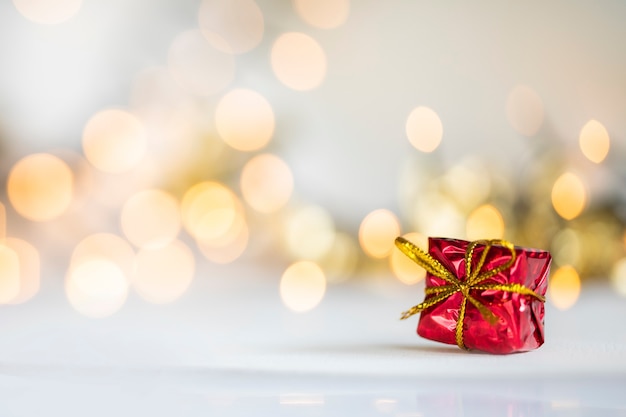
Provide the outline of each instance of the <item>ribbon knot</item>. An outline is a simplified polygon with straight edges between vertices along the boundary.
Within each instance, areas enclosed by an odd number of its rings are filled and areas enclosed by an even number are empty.
[[[467,349],[463,341],[464,321],[467,303],[471,303],[491,325],[497,324],[498,319],[484,304],[471,295],[471,290],[494,290],[531,296],[545,303],[545,297],[520,284],[483,283],[487,280],[510,268],[516,260],[516,252],[513,244],[504,240],[484,240],[474,241],[469,244],[465,253],[465,277],[463,281],[429,254],[402,237],[398,237],[395,241],[396,246],[407,256],[431,274],[445,281],[448,285],[443,285],[425,288],[426,299],[421,303],[402,313],[401,319],[405,319],[436,305],[444,301],[454,294],[461,292],[463,296],[457,320],[455,338],[458,346],[463,349]],[[511,254],[510,259],[506,262],[489,269],[484,269],[485,262],[493,245],[505,247]],[[484,245],[484,249],[475,267],[472,267],[475,249],[479,245]]]
[[[459,287],[462,294],[466,297],[468,297],[469,293],[469,287],[467,285],[463,284],[459,285]]]

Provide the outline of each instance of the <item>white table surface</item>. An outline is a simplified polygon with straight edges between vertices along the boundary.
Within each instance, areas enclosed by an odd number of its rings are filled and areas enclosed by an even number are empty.
[[[111,317],[94,321],[72,310],[63,293],[60,274],[46,277],[40,294],[24,305],[2,307],[0,315],[0,416],[236,416],[317,415],[402,416],[626,416],[626,300],[602,286],[584,286],[580,301],[569,311],[560,311],[547,304],[545,345],[535,352],[502,356],[463,352],[458,348],[423,340],[415,334],[417,317],[400,322],[398,313],[422,300],[422,285],[407,287],[388,277],[367,278],[329,287],[325,298],[315,310],[298,315],[282,305],[277,289],[280,271],[270,271],[251,266],[208,267],[197,276],[188,293],[171,305],[150,305],[132,294],[123,309]]]

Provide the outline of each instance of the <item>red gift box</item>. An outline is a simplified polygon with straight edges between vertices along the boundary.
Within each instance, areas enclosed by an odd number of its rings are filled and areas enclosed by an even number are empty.
[[[421,312],[417,332],[420,336],[447,344],[456,344],[462,348],[498,354],[503,354],[533,350],[544,343],[544,307],[551,257],[548,251],[516,247],[506,241],[492,240],[469,242],[455,239],[439,238],[429,238],[429,253],[425,252],[401,237],[396,240],[396,244],[401,251],[427,270],[424,302],[405,312],[402,319]]]

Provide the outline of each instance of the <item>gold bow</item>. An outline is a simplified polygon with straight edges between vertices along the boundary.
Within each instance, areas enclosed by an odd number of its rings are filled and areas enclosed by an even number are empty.
[[[491,325],[495,324],[498,319],[487,307],[470,294],[470,290],[495,290],[531,296],[545,303],[545,297],[518,283],[509,284],[491,283],[482,283],[512,266],[516,258],[516,252],[513,244],[504,240],[481,240],[471,242],[466,249],[465,258],[465,281],[461,280],[428,253],[402,237],[398,237],[395,241],[396,246],[407,256],[431,274],[445,281],[449,285],[444,285],[425,288],[426,299],[421,303],[402,313],[401,320],[423,311],[442,302],[459,291],[463,296],[456,325],[456,341],[459,348],[466,349],[463,339],[463,325],[468,300]],[[490,250],[493,245],[503,246],[511,251],[511,257],[507,262],[490,269],[482,270]],[[475,249],[478,244],[485,245],[484,249],[475,268],[472,268],[472,260]]]

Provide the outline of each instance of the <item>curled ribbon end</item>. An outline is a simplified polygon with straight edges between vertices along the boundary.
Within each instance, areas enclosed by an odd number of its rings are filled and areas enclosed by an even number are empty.
[[[417,307],[419,306],[416,306],[402,313],[400,320],[404,320],[420,312],[421,310]]]

